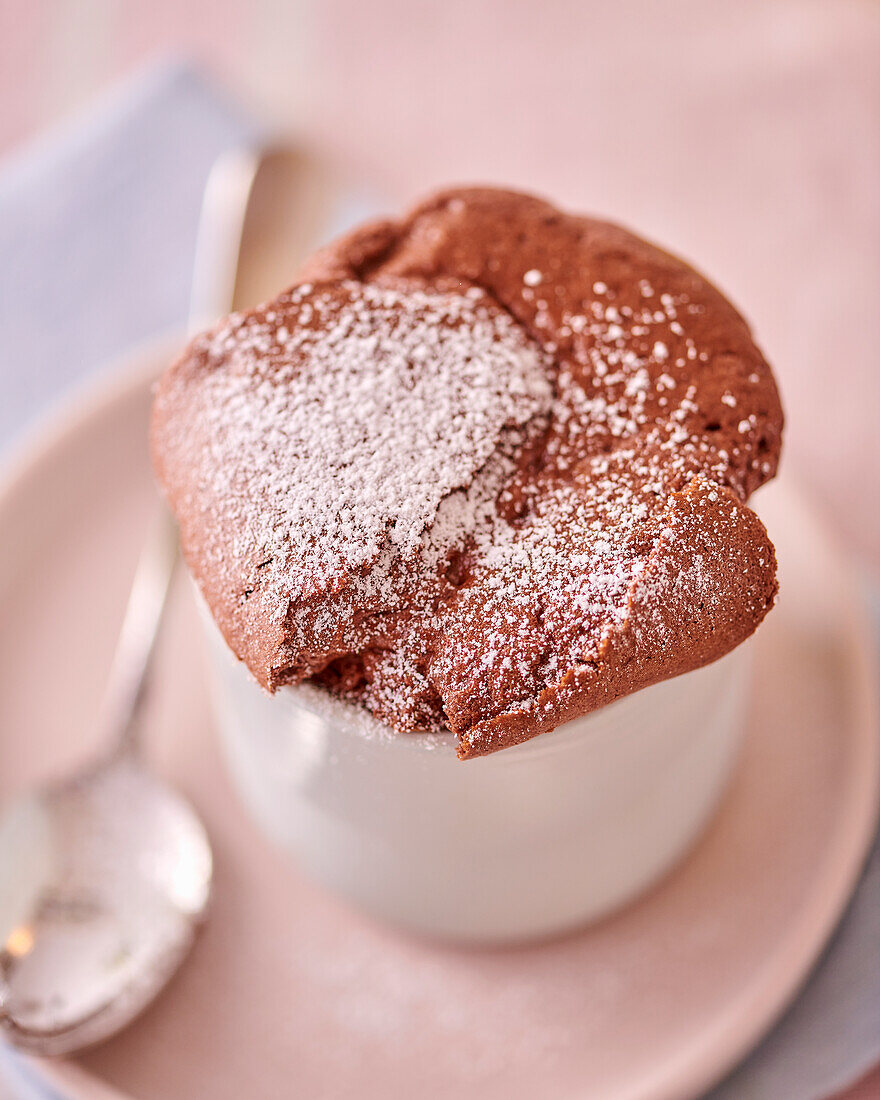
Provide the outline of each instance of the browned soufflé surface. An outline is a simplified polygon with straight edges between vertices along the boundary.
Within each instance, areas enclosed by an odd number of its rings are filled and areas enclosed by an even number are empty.
[[[534,736],[641,687],[706,664],[750,636],[772,604],[776,590],[774,550],[761,523],[744,502],[777,468],[783,415],[773,377],[742,318],[717,290],[685,263],[611,224],[566,214],[530,196],[492,189],[461,189],[437,194],[400,221],[373,222],[334,243],[309,261],[291,290],[195,339],[159,382],[151,427],[155,467],[179,523],[185,557],[228,643],[266,689],[309,678],[351,698],[398,730],[450,729],[458,735],[461,757],[479,756]]]

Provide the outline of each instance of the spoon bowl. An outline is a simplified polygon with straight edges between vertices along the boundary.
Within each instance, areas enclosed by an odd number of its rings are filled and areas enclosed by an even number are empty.
[[[42,1055],[61,1055],[99,1042],[126,1024],[152,1000],[187,954],[209,901],[212,869],[211,850],[203,827],[189,805],[126,752],[108,758],[72,779],[27,795],[10,805],[0,821],[0,1020],[15,1045]]]

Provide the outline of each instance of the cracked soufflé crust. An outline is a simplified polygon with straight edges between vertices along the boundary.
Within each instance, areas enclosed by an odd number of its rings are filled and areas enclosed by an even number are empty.
[[[564,213],[533,197],[494,188],[441,191],[400,219],[369,223],[318,252],[278,299],[228,319],[192,342],[158,382],[150,434],[156,472],[180,526],[185,558],[229,646],[267,690],[310,679],[401,731],[451,729],[464,759],[520,742],[657,681],[697,668],[727,653],[753,632],[773,603],[777,585],[774,547],[746,500],[777,471],[783,417],[774,379],[744,320],[723,296],[689,265],[613,224]]]

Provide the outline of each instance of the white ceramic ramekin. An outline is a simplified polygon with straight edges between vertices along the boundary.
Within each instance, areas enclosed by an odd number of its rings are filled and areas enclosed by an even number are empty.
[[[717,804],[731,770],[742,727],[747,646],[707,667],[642,691],[526,743],[467,762],[457,760],[453,735],[394,734],[313,688],[286,688],[269,697],[230,652],[207,615],[217,716],[231,776],[256,821],[316,879],[370,913],[417,932],[465,942],[506,942],[549,935],[599,917],[636,895],[666,871],[689,847]]]

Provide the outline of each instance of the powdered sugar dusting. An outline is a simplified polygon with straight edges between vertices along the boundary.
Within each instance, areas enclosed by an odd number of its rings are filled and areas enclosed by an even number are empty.
[[[633,600],[653,608],[638,629],[639,644],[658,662],[675,649],[673,603],[681,620],[697,608],[721,623],[719,561],[731,576],[744,560],[738,550],[751,513],[735,505],[771,474],[775,459],[754,371],[731,350],[717,373],[705,304],[690,297],[691,286],[632,278],[625,286],[600,267],[577,294],[554,280],[551,257],[512,270],[508,294],[496,297],[459,279],[429,283],[386,271],[381,281],[304,284],[196,342],[184,366],[187,411],[176,440],[164,442],[184,476],[187,514],[197,516],[198,554],[225,607],[238,598],[233,630],[240,653],[258,638],[256,670],[267,687],[310,680],[399,730],[455,730],[465,739],[500,715],[522,714],[537,727],[561,712],[560,684],[582,683],[628,626]],[[764,572],[740,604],[756,623],[766,610],[767,576]],[[693,488],[696,493],[673,516],[672,501]],[[699,507],[700,521],[684,529],[690,507]]]
[[[552,398],[528,424],[499,438],[494,453],[468,484],[446,494],[422,533],[417,553],[402,563],[398,547],[387,541],[370,568],[332,598],[295,605],[288,620],[291,650],[311,655],[298,674],[318,672],[336,690],[357,695],[371,711],[403,729],[439,728],[439,711],[457,729],[477,721],[489,691],[514,709],[534,710],[542,689],[584,662],[596,659],[602,639],[625,619],[628,593],[645,568],[660,533],[660,517],[669,494],[715,463],[720,475],[728,471],[699,432],[684,425],[701,423],[694,385],[681,386],[665,371],[666,347],[659,355],[654,333],[687,306],[666,296],[667,302],[634,311],[599,302],[584,315],[564,315],[561,331],[577,333],[570,358],[543,364],[555,382]],[[541,474],[521,470],[522,452],[539,439]],[[645,353],[636,353],[633,329],[644,337]],[[678,398],[670,411],[665,393],[672,391]],[[528,298],[531,279],[523,277],[523,296]]]
[[[274,320],[259,312],[243,318],[236,316],[205,342],[209,361],[224,364],[206,380],[205,415],[215,421],[212,499],[222,507],[236,499],[234,480],[241,469],[260,470],[260,486],[245,514],[227,516],[265,563],[259,581],[279,603],[301,599],[375,560],[386,543],[394,556],[412,557],[444,497],[469,482],[494,452],[503,433],[524,424],[549,406],[551,388],[542,353],[503,311],[491,307],[482,294],[407,293],[351,283],[331,290],[299,286],[273,305]]]

